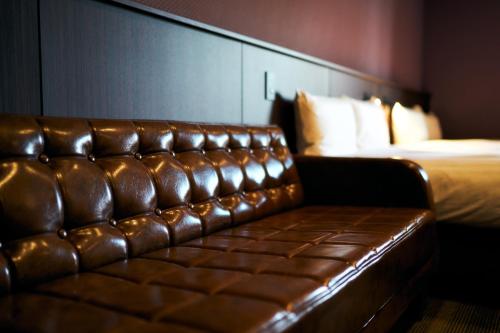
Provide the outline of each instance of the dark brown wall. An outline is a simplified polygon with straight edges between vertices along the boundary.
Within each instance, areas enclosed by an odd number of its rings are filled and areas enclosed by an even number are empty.
[[[465,1],[449,0],[428,0],[425,4],[425,10],[424,85],[433,95],[432,104],[433,110],[441,117],[445,136],[452,138],[483,137],[500,138],[500,0]]]
[[[422,19],[423,5],[422,0],[293,0],[213,0],[209,1],[191,0],[135,0],[143,4],[266,41],[321,58],[417,89],[421,88],[422,56]]]

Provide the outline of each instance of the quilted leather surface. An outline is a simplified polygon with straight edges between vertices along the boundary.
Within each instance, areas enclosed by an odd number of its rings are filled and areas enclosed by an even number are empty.
[[[2,116],[0,123],[0,214],[1,226],[0,241],[3,247],[0,257],[0,290],[7,290],[14,286],[28,285],[63,275],[91,269],[119,260],[137,256],[149,251],[184,242],[298,205],[302,199],[302,190],[281,130],[276,127],[254,127],[206,125],[170,122],[41,118]]]

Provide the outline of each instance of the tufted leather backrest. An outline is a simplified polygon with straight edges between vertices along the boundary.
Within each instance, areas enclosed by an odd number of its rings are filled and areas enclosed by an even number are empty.
[[[20,287],[59,276],[95,268],[108,263],[179,243],[299,205],[302,200],[302,188],[282,132],[278,127],[246,127],[159,121],[96,120],[0,116],[0,293],[8,291],[15,285]]]

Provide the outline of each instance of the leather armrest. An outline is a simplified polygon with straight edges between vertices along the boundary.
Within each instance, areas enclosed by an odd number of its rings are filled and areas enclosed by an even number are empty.
[[[404,207],[434,209],[432,193],[426,172],[416,163],[408,160],[385,158],[352,158],[330,157],[319,157],[296,155],[295,160],[300,178],[304,188],[305,200],[306,204],[327,204],[361,206]]]

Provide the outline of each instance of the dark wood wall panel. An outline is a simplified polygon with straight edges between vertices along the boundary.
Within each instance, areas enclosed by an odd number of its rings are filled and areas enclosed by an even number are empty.
[[[37,0],[0,0],[0,113],[28,114],[37,115],[41,114],[40,89],[39,49],[38,34],[38,17]]]
[[[40,12],[43,77],[44,111],[47,115],[109,118],[144,118],[203,121],[241,122],[241,42],[231,40],[169,22],[162,19],[103,2],[88,0],[42,0]]]
[[[294,142],[294,116],[293,99],[297,89],[304,89],[316,95],[331,96],[347,95],[361,99],[375,94],[390,102],[400,101],[404,104],[428,102],[428,95],[404,89],[367,75],[318,59],[243,36],[143,7],[134,7],[132,2],[95,0],[0,0],[0,44],[1,48],[0,113],[41,114],[42,106],[44,115],[107,118],[144,118],[235,123],[276,124],[282,126]],[[275,101],[265,99],[265,71],[274,74]]]
[[[354,98],[361,99],[365,99],[365,98],[376,94],[377,90],[377,85],[375,82],[364,79],[348,74],[338,71],[333,70],[329,70],[329,76],[330,80],[329,85],[329,95],[331,96],[338,97],[344,95]]]
[[[288,110],[280,110],[281,102],[293,102],[295,95],[297,89],[303,89],[313,94],[322,95],[326,96],[328,93],[328,69],[324,67],[254,46],[243,45],[243,121],[247,123],[259,124],[280,123],[281,113]],[[265,71],[271,72],[274,76],[275,91],[278,97],[275,101],[265,100]]]

